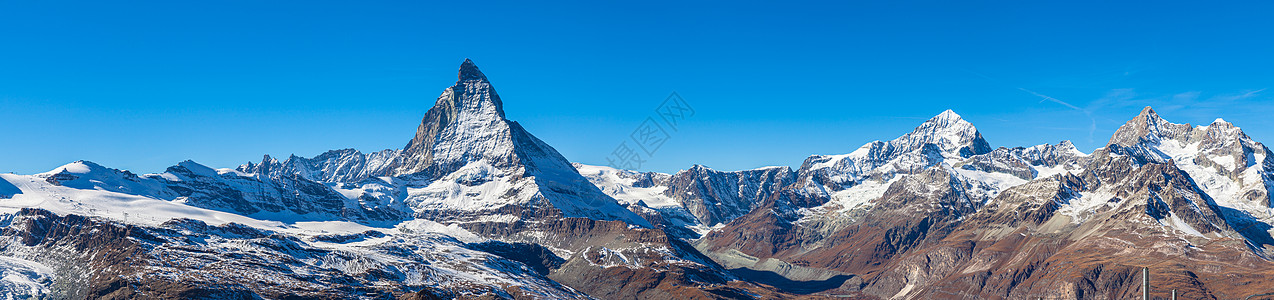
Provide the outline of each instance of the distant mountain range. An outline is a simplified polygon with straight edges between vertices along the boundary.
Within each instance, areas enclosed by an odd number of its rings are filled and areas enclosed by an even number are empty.
[[[799,169],[776,167],[724,172],[697,165],[671,175],[574,164],[504,114],[502,101],[484,74],[466,59],[453,86],[444,90],[404,148],[365,153],[348,148],[311,157],[265,158],[234,168],[212,168],[187,160],[156,174],[136,174],[81,160],[34,175],[0,174],[0,294],[6,299],[505,299],[760,299],[846,297],[876,299],[1123,299],[1141,296],[1141,267],[1148,267],[1154,297],[1235,298],[1274,290],[1273,236],[1274,154],[1221,118],[1205,126],[1170,123],[1148,107],[1116,131],[1107,146],[1085,153],[1068,143],[994,149],[973,125],[948,109],[894,140],[871,142],[846,154],[809,156]]]

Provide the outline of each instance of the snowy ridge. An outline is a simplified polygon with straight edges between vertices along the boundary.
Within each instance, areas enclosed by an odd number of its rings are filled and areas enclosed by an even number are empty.
[[[807,158],[798,171],[801,180],[810,180],[833,191],[847,188],[871,177],[888,178],[895,174],[917,172],[943,161],[963,158],[992,151],[974,126],[949,109],[940,114],[926,121],[909,133],[888,142],[875,141],[867,144],[848,154],[840,155],[817,155]]]
[[[904,178],[934,168],[950,169],[953,178],[972,178],[957,181],[975,183],[973,190],[980,194],[974,196],[983,200],[1001,190],[1026,181],[1014,178],[1001,169],[969,168],[965,170],[955,170],[950,168],[966,160],[973,160],[990,155],[992,150],[975,127],[951,110],[947,110],[921,124],[912,131],[888,142],[875,141],[867,144],[850,153],[841,155],[815,155],[806,159],[797,173],[797,180],[793,188],[805,197],[827,200],[812,207],[778,207],[791,213],[793,219],[801,223],[811,223],[817,220],[841,224],[852,215],[869,210],[890,188]]]
[[[257,173],[276,178],[280,176],[297,175],[308,180],[319,182],[356,182],[369,178],[388,174],[401,158],[401,150],[386,150],[365,154],[353,149],[330,150],[313,158],[304,158],[293,155],[281,162],[269,156],[265,156],[260,163],[248,163],[235,169],[244,173]]]

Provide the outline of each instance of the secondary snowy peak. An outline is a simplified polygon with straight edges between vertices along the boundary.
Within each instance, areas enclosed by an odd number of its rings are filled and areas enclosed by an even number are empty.
[[[1195,127],[1189,124],[1176,124],[1159,117],[1150,107],[1146,107],[1140,114],[1119,128],[1109,142],[1117,152],[1139,153],[1148,151],[1141,159],[1148,161],[1161,162],[1168,159],[1194,158],[1189,156],[1203,154],[1210,156],[1235,156],[1234,160],[1243,161],[1248,156],[1265,151],[1264,146],[1254,141],[1239,128],[1231,123],[1218,119],[1209,125]],[[1262,163],[1258,161],[1231,163],[1227,161],[1221,163],[1230,169],[1250,167]]]
[[[921,124],[910,133],[902,136],[889,143],[896,146],[898,150],[907,152],[921,148],[925,144],[935,144],[945,155],[963,157],[990,152],[991,148],[978,131],[972,124],[964,120],[957,114],[951,110],[947,110]]]
[[[1206,126],[1193,127],[1189,124],[1175,124],[1161,118],[1148,106],[1141,114],[1121,127],[1112,137],[1109,148],[1111,152],[1136,158],[1139,163],[1164,163],[1171,160],[1184,171],[1210,196],[1223,206],[1233,208],[1260,220],[1274,220],[1274,202],[1269,198],[1274,192],[1274,155],[1265,145],[1253,140],[1234,125],[1219,119]]]
[[[1189,138],[1192,128],[1190,124],[1175,124],[1161,118],[1151,107],[1147,106],[1142,110],[1138,116],[1127,122],[1122,126],[1113,134],[1109,144],[1116,144],[1122,146],[1128,146],[1133,145],[1143,140],[1152,141],[1157,141],[1161,139],[1180,139]]]
[[[817,155],[807,158],[798,172],[803,181],[813,181],[833,190],[840,190],[872,178],[884,180],[890,178],[895,174],[908,174],[918,172],[946,160],[957,160],[991,152],[991,148],[976,128],[951,110],[947,110],[921,124],[912,131],[888,142],[873,141],[848,154],[838,155]]]

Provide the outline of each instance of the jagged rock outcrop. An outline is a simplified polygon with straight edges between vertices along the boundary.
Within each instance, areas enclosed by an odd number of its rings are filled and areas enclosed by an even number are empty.
[[[1088,155],[1079,151],[1068,141],[1063,141],[1055,145],[1046,144],[1029,147],[999,148],[988,153],[971,156],[967,159],[953,165],[963,169],[981,171],[989,173],[1000,173],[1009,174],[1025,180],[1030,180],[1040,177],[1046,177],[1067,170],[1078,170],[1088,163]]]
[[[242,172],[262,174],[268,177],[275,178],[293,175],[309,180],[319,182],[358,182],[372,177],[388,175],[401,159],[401,150],[384,150],[377,152],[365,154],[352,148],[328,151],[312,158],[304,158],[293,155],[281,162],[267,155],[258,163],[248,163],[236,169]]]
[[[682,238],[695,239],[703,232],[741,216],[757,208],[766,197],[795,180],[795,173],[786,167],[771,167],[738,171],[717,171],[700,164],[673,174],[619,170],[607,167],[574,164],[582,174],[605,193],[615,198],[630,209],[655,224]]]

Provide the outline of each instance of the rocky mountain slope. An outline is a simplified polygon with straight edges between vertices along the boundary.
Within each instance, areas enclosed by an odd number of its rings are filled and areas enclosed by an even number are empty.
[[[725,172],[698,165],[674,174],[665,174],[653,172],[637,172],[606,167],[575,164],[580,173],[590,181],[629,209],[642,215],[657,226],[680,238],[687,239],[697,239],[700,235],[729,221],[745,214],[758,207],[763,199],[783,186],[795,181],[795,173],[786,167],[770,167],[751,170]]]
[[[853,274],[841,286],[823,292],[873,298],[1055,298],[1124,299],[1140,293],[1139,268],[1149,266],[1156,296],[1165,296],[1173,289],[1186,298],[1236,298],[1259,292],[1271,278],[1269,199],[1269,150],[1223,120],[1203,127],[1169,123],[1149,108],[1119,129],[1107,146],[1085,155],[1068,143],[986,151],[955,157],[956,146],[932,144],[920,172],[908,172],[865,189],[873,181],[856,179],[867,173],[899,174],[894,167],[881,172],[842,168],[840,173],[823,171],[812,178],[852,178],[843,191],[864,190],[848,209],[826,193],[827,185],[791,185],[767,200],[763,210],[755,210],[696,241],[697,247],[727,266],[775,272],[796,280],[809,280],[810,274]],[[811,161],[824,161],[826,156],[814,156]],[[806,164],[812,170],[825,165]],[[931,128],[932,119],[920,128]]]

